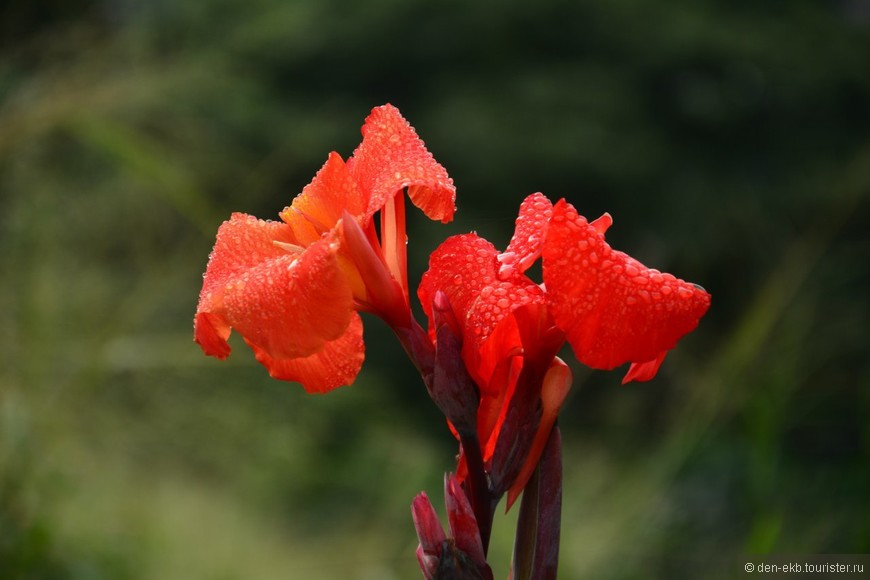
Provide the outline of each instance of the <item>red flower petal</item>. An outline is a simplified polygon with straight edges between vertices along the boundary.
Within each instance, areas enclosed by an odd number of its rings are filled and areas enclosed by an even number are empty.
[[[431,254],[428,269],[420,283],[418,295],[432,326],[432,300],[438,290],[445,293],[463,330],[463,356],[470,373],[483,391],[489,390],[495,368],[503,358],[519,354],[522,349],[521,333],[516,321],[510,314],[520,307],[534,303],[543,304],[544,294],[540,287],[521,274],[516,274],[503,281],[497,280],[497,251],[491,243],[475,234],[467,234],[449,238]]]
[[[522,202],[516,222],[513,236],[505,252],[498,256],[498,260],[501,265],[499,272],[499,279],[506,279],[514,273],[524,273],[537,259],[541,253],[547,229],[552,213],[553,206],[549,199],[541,193],[535,193],[530,195]]]
[[[475,234],[465,234],[448,238],[430,255],[429,268],[424,274],[418,288],[418,296],[432,328],[432,302],[436,292],[440,290],[445,293],[460,324],[464,324],[472,304],[476,300],[482,289],[495,281],[497,251],[491,243]]]
[[[541,288],[522,275],[516,275],[511,281],[498,282],[483,288],[472,306],[467,318],[463,354],[469,366],[474,369],[475,376],[486,384],[491,378],[496,366],[505,356],[512,356],[523,352],[523,338],[525,329],[514,314],[523,306],[544,303],[545,297]]]
[[[322,233],[333,228],[345,211],[358,218],[364,215],[367,204],[364,194],[350,173],[345,163],[337,153],[332,152],[314,178],[293,201],[291,206],[284,209],[279,216],[290,225],[300,245],[307,246],[321,237]]]
[[[324,393],[341,386],[353,383],[363,363],[364,355],[363,328],[359,314],[353,313],[346,331],[338,339],[325,343],[320,351],[306,357],[276,360],[267,354],[264,350],[249,342],[258,361],[268,368],[271,377],[278,379],[299,382],[310,393]]]
[[[595,220],[593,220],[590,224],[595,230],[598,234],[604,235],[608,229],[612,226],[613,220],[609,213],[605,213]]]
[[[194,322],[194,340],[199,344],[206,355],[213,356],[222,360],[228,357],[231,351],[228,341],[231,332],[231,328],[221,316],[207,312],[199,312],[195,315]]]
[[[533,472],[538,465],[540,458],[557,418],[560,409],[572,386],[573,376],[569,368],[561,359],[555,357],[543,380],[541,391],[541,401],[542,407],[540,424],[536,432],[531,446],[522,468],[511,486],[506,503],[506,508],[508,511],[526,485]]]
[[[224,359],[229,354],[230,348],[227,342],[230,332],[230,327],[223,315],[224,291],[228,282],[266,261],[287,255],[287,251],[273,242],[295,244],[296,240],[288,226],[280,222],[263,221],[246,214],[234,213],[229,220],[224,222],[218,230],[215,245],[209,257],[197,308],[194,336],[206,354]]]
[[[233,213],[230,219],[224,222],[218,229],[215,245],[210,255],[200,296],[200,307],[211,300],[210,295],[213,291],[222,287],[231,277],[247,270],[269,259],[284,255],[288,252],[274,244],[275,241],[292,244],[297,243],[291,229],[281,222],[259,220],[256,217],[240,213]]]
[[[362,128],[363,141],[348,161],[348,167],[364,191],[369,193],[368,217],[383,207],[387,201],[401,189],[407,187],[410,200],[431,219],[449,223],[455,211],[455,188],[445,169],[437,163],[410,125],[393,105],[385,105],[373,109]]]
[[[657,357],[649,361],[638,363],[632,363],[628,371],[622,380],[622,384],[634,381],[642,382],[651,380],[657,373],[668,351],[662,351]]]
[[[515,353],[515,355],[503,357],[494,368],[488,383],[481,390],[481,395],[477,418],[479,439],[483,445],[482,449],[484,461],[490,461],[494,453],[499,432],[504,421],[510,401],[513,396],[523,364],[521,353]]]
[[[336,254],[338,244],[330,237],[325,237],[304,250],[301,254],[288,254],[265,262],[240,274],[229,281],[224,290],[224,313],[226,321],[249,341],[263,349],[272,357],[278,359],[307,356],[320,350],[325,342],[336,339],[343,334],[350,320],[353,306],[351,289],[339,266]]]
[[[417,293],[428,317],[432,320],[432,300],[439,289],[446,294],[458,321],[465,321],[465,340],[482,341],[490,335],[498,323],[513,310],[528,303],[537,301],[544,295],[540,288],[525,276],[517,275],[505,280],[497,280],[497,251],[491,243],[475,234],[467,234],[448,238],[430,255],[429,268],[423,276]]]
[[[629,361],[643,363],[656,359],[662,352],[673,348],[682,336],[694,329],[710,305],[710,295],[698,287],[644,266],[636,260],[611,248],[600,233],[567,202],[560,200],[555,207],[543,251],[543,273],[551,310],[558,326],[563,329],[579,360],[588,366],[599,369],[610,369]],[[599,221],[597,227],[610,225]]]

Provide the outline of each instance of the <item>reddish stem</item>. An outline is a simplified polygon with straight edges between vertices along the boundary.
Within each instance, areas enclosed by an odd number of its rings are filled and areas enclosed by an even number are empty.
[[[460,433],[460,441],[468,470],[468,477],[465,483],[480,533],[484,554],[488,554],[488,548],[491,535],[494,512],[497,500],[491,493],[478,438],[476,433],[466,434]]]
[[[557,573],[560,537],[562,486],[561,436],[558,427],[554,426],[537,468],[527,484],[523,493],[515,540],[514,557],[511,573],[511,580],[555,580]]]
[[[464,485],[477,521],[485,555],[487,552],[491,534],[494,512],[498,499],[491,492],[478,437],[473,425],[472,428],[459,430],[460,441],[468,469],[468,478]],[[435,350],[426,332],[412,317],[410,325],[404,328],[393,328],[396,335],[423,378],[429,392],[432,393],[434,378]]]

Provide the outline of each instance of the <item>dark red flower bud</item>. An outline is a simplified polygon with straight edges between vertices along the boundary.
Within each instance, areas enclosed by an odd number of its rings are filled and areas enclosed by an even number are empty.
[[[451,533],[458,548],[465,552],[476,562],[480,564],[485,564],[485,556],[477,521],[470,502],[462,487],[458,482],[455,475],[451,473],[445,476],[445,501]]]
[[[412,503],[412,514],[419,541],[417,556],[421,569],[426,580],[445,580],[449,579],[464,580],[493,580],[492,572],[486,561],[482,542],[476,519],[469,500],[453,474],[446,474],[445,479],[445,501],[452,538],[446,537],[436,513],[425,493],[419,494]]]
[[[431,395],[434,401],[461,436],[476,436],[476,417],[479,400],[478,388],[469,374],[462,358],[462,341],[459,327],[448,299],[445,293],[437,291],[433,300],[433,313],[436,343],[435,364]]]
[[[421,492],[412,502],[412,515],[419,542],[416,555],[426,580],[434,579],[442,553],[443,545],[446,541],[446,536],[436,513],[425,492]]]

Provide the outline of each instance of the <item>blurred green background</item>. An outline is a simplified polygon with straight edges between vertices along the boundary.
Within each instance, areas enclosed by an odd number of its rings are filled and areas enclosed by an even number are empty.
[[[409,504],[424,488],[440,508],[443,471],[451,469],[455,442],[383,323],[366,318],[368,359],[357,384],[322,397],[306,396],[298,386],[271,380],[240,341],[226,363],[204,357],[192,340],[192,319],[203,272],[218,224],[234,210],[272,219],[311,178],[332,149],[347,157],[359,141],[359,128],[371,107],[390,101],[401,109],[457,183],[459,213],[446,227],[410,215],[412,279],[418,280],[430,251],[446,236],[475,229],[503,248],[522,197],[534,191],[567,198],[588,218],[611,212],[610,243],[649,264],[705,286],[714,296],[710,314],[667,360],[655,382],[619,387],[620,375],[575,367],[575,387],[561,417],[566,453],[561,578],[731,578],[749,553],[870,553],[870,234],[870,8],[862,0],[767,2],[725,0],[520,2],[279,0],[132,1],[128,0],[5,2],[0,10],[0,578],[83,579],[418,578]],[[511,522],[498,520],[492,551],[497,577],[505,578],[512,540]]]

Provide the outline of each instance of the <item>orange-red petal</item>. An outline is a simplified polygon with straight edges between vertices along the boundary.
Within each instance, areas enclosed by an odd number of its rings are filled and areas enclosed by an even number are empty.
[[[643,362],[635,362],[631,364],[626,374],[622,380],[622,384],[626,384],[633,381],[643,382],[648,381],[655,377],[668,351],[662,351],[657,357],[651,360]]]
[[[515,231],[505,252],[497,256],[500,264],[499,279],[506,279],[515,273],[524,273],[537,259],[541,253],[547,229],[552,213],[553,205],[547,197],[540,192],[529,195],[522,203],[515,224]]]
[[[430,255],[429,268],[422,278],[418,292],[424,310],[431,321],[431,304],[437,290],[445,292],[458,321],[464,321],[466,341],[480,342],[490,335],[498,323],[514,309],[542,298],[543,290],[527,278],[518,274],[506,280],[497,280],[498,263],[497,258],[498,252],[491,243],[475,234],[466,234],[448,238]]]
[[[266,367],[273,378],[298,382],[310,393],[324,393],[341,386],[353,383],[362,365],[364,358],[363,328],[359,314],[353,313],[346,330],[339,338],[324,344],[321,350],[306,357],[276,360],[255,344],[249,342],[258,361]]]
[[[199,312],[195,315],[194,322],[194,339],[201,347],[204,353],[209,356],[213,356],[222,360],[228,357],[231,351],[228,341],[231,332],[231,328],[224,318],[217,314],[209,312]]]
[[[334,227],[345,211],[358,218],[362,218],[367,206],[367,201],[356,181],[351,175],[345,163],[337,153],[332,152],[314,178],[293,201],[291,205],[283,210],[280,216],[292,229],[300,244],[306,246],[319,239],[322,233]]]
[[[611,369],[626,362],[646,363],[659,357],[661,353],[674,347],[680,338],[695,328],[710,305],[710,296],[699,287],[649,268],[623,253],[614,250],[604,241],[604,236],[563,199],[555,205],[543,250],[543,272],[550,307],[557,324],[565,333],[578,359],[588,366],[599,369]]]
[[[362,128],[363,141],[348,161],[349,169],[364,191],[369,195],[367,213],[369,217],[382,208],[390,197],[406,187],[411,201],[431,219],[446,223],[452,219],[455,209],[455,188],[444,167],[437,163],[413,128],[392,105],[384,105],[373,109]]]
[[[307,356],[320,350],[325,342],[336,339],[343,334],[350,321],[353,305],[351,289],[341,269],[336,254],[339,244],[328,235],[298,254],[287,254],[263,263],[240,274],[229,281],[224,290],[223,311],[226,321],[249,341],[277,359]]]
[[[516,309],[531,303],[544,303],[544,294],[540,287],[521,274],[516,274],[505,280],[497,280],[497,250],[486,240],[472,233],[449,238],[430,255],[430,267],[424,275],[417,292],[428,317],[432,320],[431,306],[435,293],[439,290],[445,293],[463,330],[463,356],[470,372],[483,390],[487,389],[493,372],[503,358],[520,354],[522,347],[521,334],[514,319],[509,315]]]
[[[424,274],[418,288],[418,296],[432,328],[432,302],[438,289],[445,293],[454,311],[456,318],[463,326],[472,305],[484,287],[488,286],[495,281],[497,251],[491,243],[475,234],[466,234],[449,237],[430,255],[429,268]]]
[[[260,220],[253,216],[240,213],[233,213],[230,219],[222,223],[218,230],[214,247],[209,257],[199,301],[199,306],[207,305],[211,300],[211,294],[225,285],[230,278],[267,260],[286,254],[285,250],[274,244],[275,241],[292,244],[297,243],[292,231],[286,224],[279,222]]]
[[[545,298],[543,290],[524,276],[518,275],[509,281],[497,282],[483,288],[479,295],[472,305],[466,321],[466,339],[463,350],[464,358],[483,382],[488,382],[501,359],[507,356],[513,356],[524,352],[523,340],[526,329],[516,314],[523,307],[531,307],[544,304]]]
[[[235,213],[226,221],[219,228],[204,276],[194,324],[194,338],[207,355],[225,358],[231,350],[227,342],[230,332],[230,325],[225,318],[223,310],[225,289],[228,283],[242,275],[247,271],[267,261],[287,255],[287,251],[273,242],[295,244],[296,240],[290,228],[285,223],[260,220],[250,215]]]

